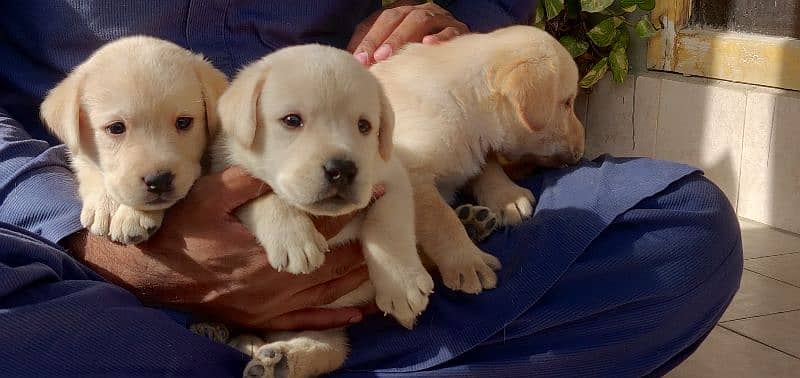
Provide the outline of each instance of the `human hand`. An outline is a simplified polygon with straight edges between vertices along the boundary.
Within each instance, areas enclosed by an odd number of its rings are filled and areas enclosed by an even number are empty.
[[[408,43],[420,42],[428,44],[436,44],[469,32],[468,27],[463,23],[455,19],[453,15],[433,2],[424,2],[409,0],[401,0],[393,3],[388,7],[377,11],[360,23],[356,28],[347,48],[363,64],[367,66],[387,59],[403,46]]]
[[[128,246],[111,243],[108,239],[81,232],[67,241],[75,255],[107,279],[130,290],[146,303],[167,305],[207,315],[216,320],[249,328],[290,330],[334,328],[360,321],[365,313],[359,308],[325,309],[314,308],[330,303],[362,284],[368,277],[359,245],[353,244],[332,250],[326,258],[325,264],[312,274],[298,275],[277,272],[269,266],[265,252],[245,227],[232,215],[235,209],[250,200],[271,191],[265,184],[246,175],[241,169],[231,168],[223,172],[200,178],[187,196],[168,211],[161,228],[147,241],[138,245]],[[317,219],[316,224],[322,234],[329,238],[338,233],[355,214],[342,217]],[[376,196],[383,194],[379,187]]]

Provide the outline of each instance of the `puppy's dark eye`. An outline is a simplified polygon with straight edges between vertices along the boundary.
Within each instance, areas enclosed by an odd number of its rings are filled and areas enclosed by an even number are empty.
[[[370,122],[362,119],[363,120],[359,120],[358,124],[358,128],[359,130],[362,134],[366,134],[370,132],[371,128],[372,128]]]
[[[106,127],[106,131],[110,134],[114,135],[118,135],[122,134],[126,131],[126,127],[124,123],[120,121],[113,123]]]
[[[295,114],[290,114],[288,115],[287,115],[282,118],[282,122],[289,128],[298,128],[303,126],[303,121],[301,117],[299,115]]]
[[[187,130],[192,126],[193,122],[193,118],[189,117],[178,117],[176,120],[175,125],[177,129],[182,131]]]

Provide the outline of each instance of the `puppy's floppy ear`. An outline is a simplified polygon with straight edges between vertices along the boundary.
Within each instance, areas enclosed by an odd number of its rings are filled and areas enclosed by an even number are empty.
[[[194,66],[194,70],[201,84],[204,104],[207,132],[210,141],[216,134],[219,126],[218,103],[220,97],[228,86],[228,80],[226,75],[217,69],[208,61],[198,54],[195,58]]]
[[[268,64],[263,60],[244,68],[236,77],[228,88],[219,99],[218,109],[222,127],[226,134],[230,136],[243,146],[250,147],[254,140],[259,121],[257,116],[259,99],[268,71]]]
[[[513,108],[518,119],[532,131],[541,130],[545,125],[536,122],[536,119],[549,119],[552,108],[546,99],[554,94],[553,81],[544,79],[546,74],[545,70],[557,70],[552,64],[553,60],[545,58],[533,59],[529,57],[522,57],[514,58],[503,54],[502,59],[498,59],[487,72],[487,77],[490,89],[506,100]]]
[[[380,119],[380,123],[378,132],[379,146],[379,153],[382,159],[386,161],[390,159],[393,148],[393,135],[395,119],[394,116],[394,112],[390,102],[383,89],[379,88],[381,108]]]
[[[83,77],[81,71],[76,70],[71,74],[48,93],[40,107],[40,117],[46,126],[75,154],[79,153],[81,142],[81,96]]]

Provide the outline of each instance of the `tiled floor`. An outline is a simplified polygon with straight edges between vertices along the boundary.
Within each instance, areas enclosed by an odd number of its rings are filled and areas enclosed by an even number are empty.
[[[716,328],[695,353],[685,362],[667,376],[674,377],[800,377],[800,236],[769,228],[759,223],[741,219],[745,267],[739,292]]]

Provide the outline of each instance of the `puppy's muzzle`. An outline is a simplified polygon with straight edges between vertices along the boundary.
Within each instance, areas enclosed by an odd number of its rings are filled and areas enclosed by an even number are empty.
[[[160,195],[168,193],[174,190],[174,186],[173,184],[175,176],[173,172],[169,171],[160,171],[146,176],[142,178],[146,186],[149,193]]]
[[[352,161],[339,159],[330,159],[322,167],[327,181],[338,189],[342,189],[351,185],[355,178],[358,172],[357,167]]]

